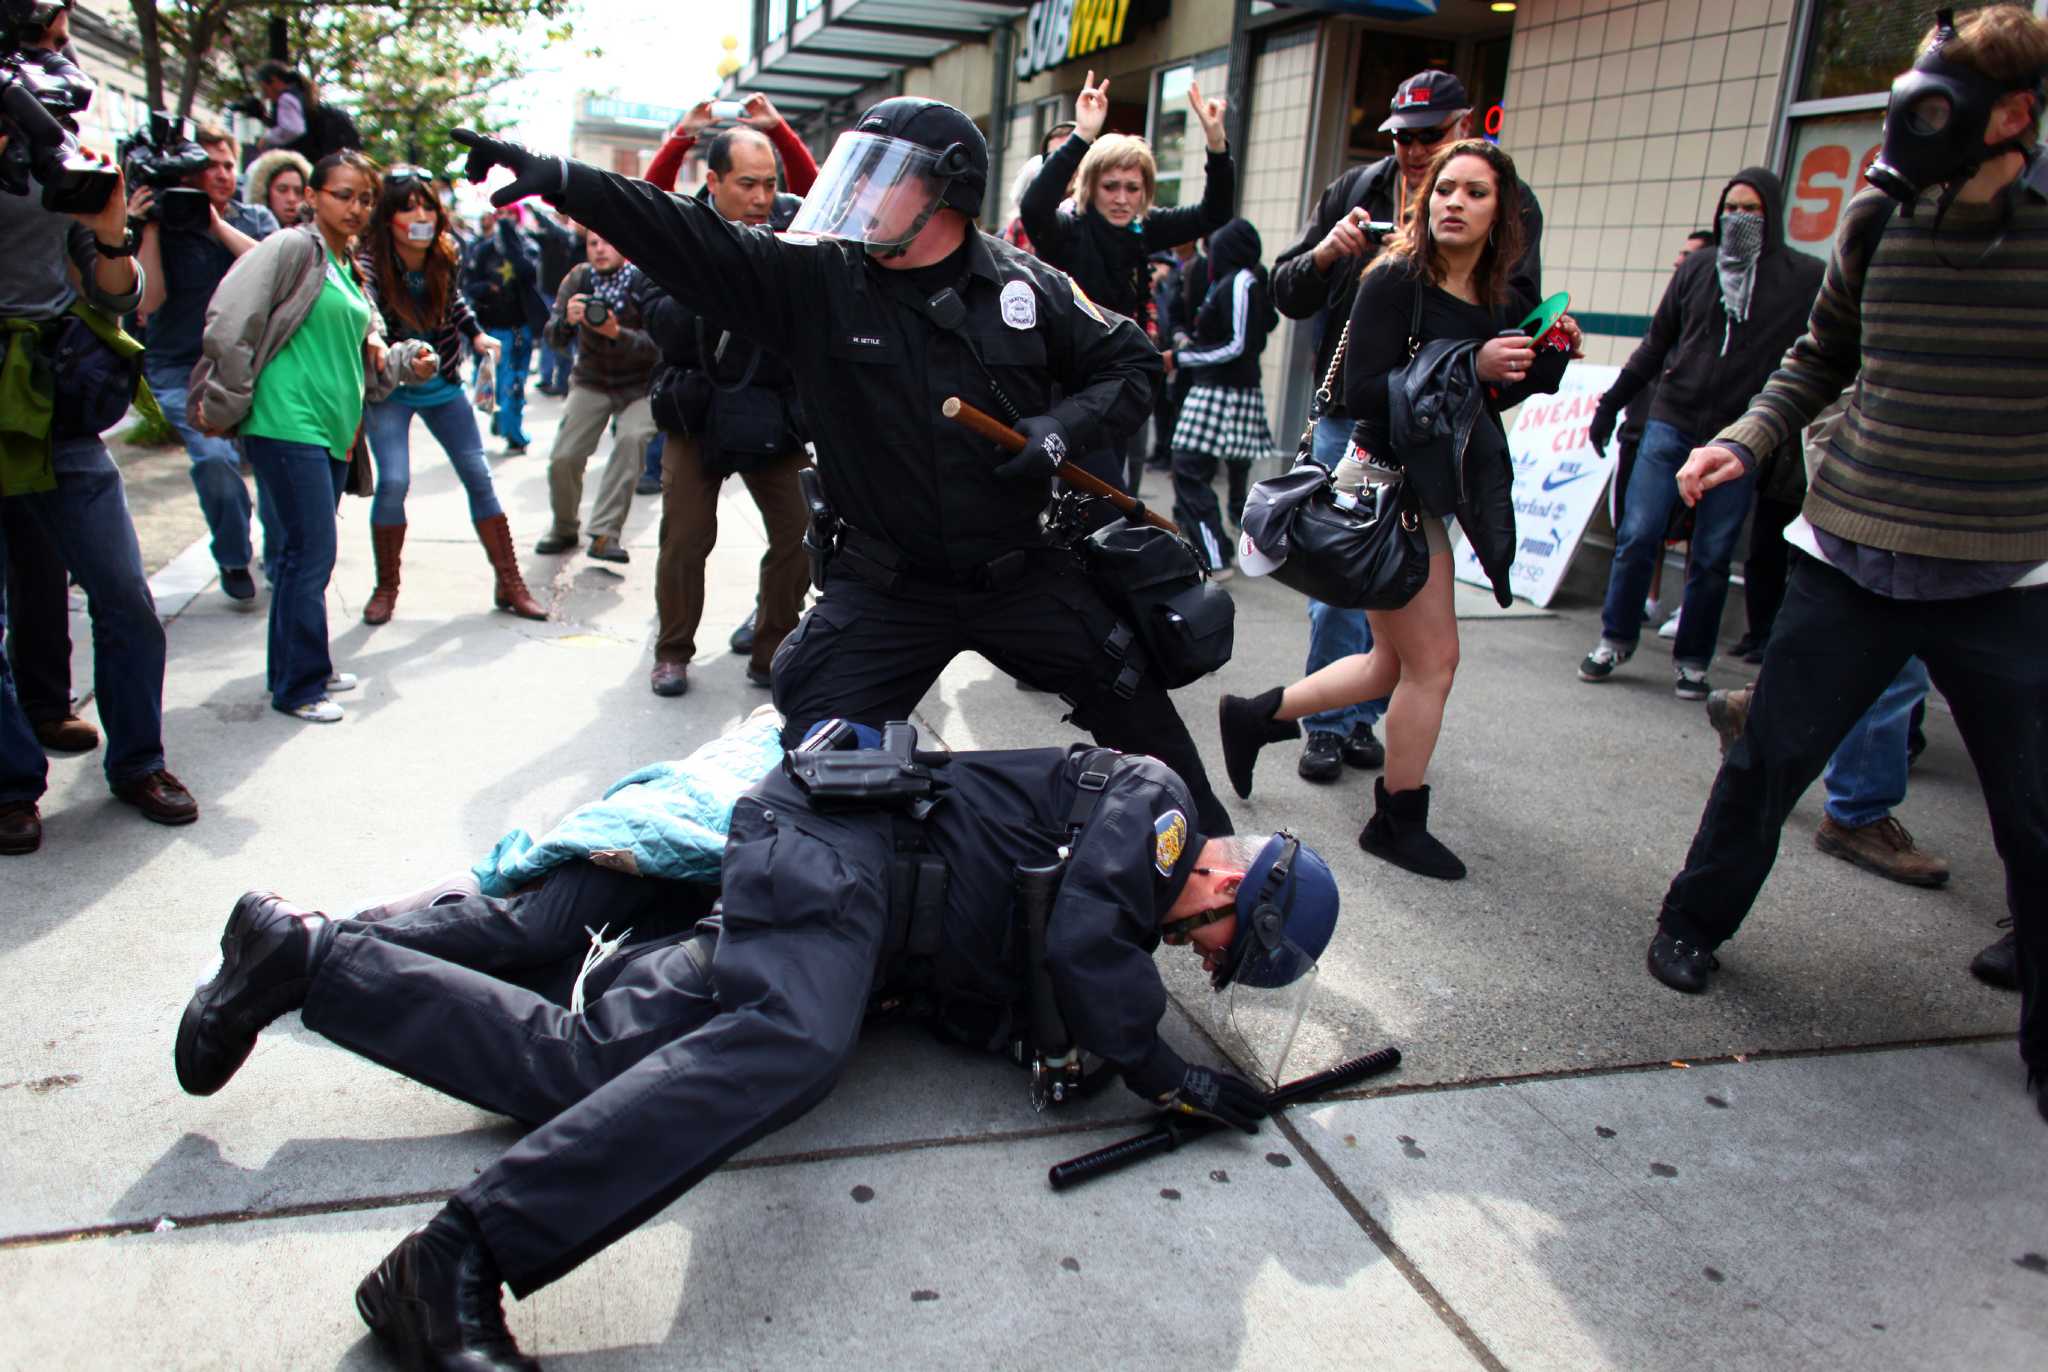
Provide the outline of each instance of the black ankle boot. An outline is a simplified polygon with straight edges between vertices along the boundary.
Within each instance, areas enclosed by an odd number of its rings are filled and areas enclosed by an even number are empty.
[[[215,976],[195,991],[182,1017],[174,1043],[174,1064],[180,1085],[191,1095],[210,1095],[222,1088],[250,1055],[260,1031],[280,1015],[303,1005],[311,979],[334,936],[333,923],[324,914],[294,906],[271,892],[249,891],[236,902],[221,938],[222,963]]]
[[[1363,850],[1417,874],[1444,880],[1463,879],[1468,869],[1445,845],[1427,831],[1430,788],[1426,786],[1399,792],[1388,792],[1383,777],[1375,779],[1376,811],[1360,833],[1358,843]]]
[[[452,1201],[424,1227],[410,1234],[358,1285],[355,1304],[366,1325],[408,1368],[463,1369],[467,1372],[537,1372],[541,1364],[520,1351],[503,1318],[501,1277],[472,1217]]]
[[[1299,724],[1293,721],[1278,721],[1273,718],[1282,701],[1285,688],[1275,687],[1255,697],[1221,696],[1218,707],[1219,725],[1227,775],[1237,795],[1246,799],[1251,795],[1253,771],[1259,750],[1268,743],[1298,738],[1301,732]]]

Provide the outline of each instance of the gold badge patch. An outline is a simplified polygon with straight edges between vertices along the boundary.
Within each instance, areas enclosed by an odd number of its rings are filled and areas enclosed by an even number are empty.
[[[1155,867],[1161,876],[1169,876],[1182,855],[1187,837],[1187,825],[1183,814],[1177,810],[1172,810],[1158,817],[1155,822]]]

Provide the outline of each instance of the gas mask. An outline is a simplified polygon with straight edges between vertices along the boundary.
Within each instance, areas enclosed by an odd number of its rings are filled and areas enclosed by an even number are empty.
[[[1866,173],[1871,184],[1902,203],[1905,216],[1912,217],[1918,197],[1933,185],[1948,187],[1937,208],[1936,229],[1960,188],[1986,160],[2009,151],[2026,152],[2028,144],[2016,139],[1990,147],[1983,140],[1996,101],[2011,91],[2040,91],[2041,72],[2005,83],[1942,57],[1942,48],[1955,34],[1953,9],[1939,10],[1936,37],[1910,70],[1894,82],[1886,111],[1880,155]]]

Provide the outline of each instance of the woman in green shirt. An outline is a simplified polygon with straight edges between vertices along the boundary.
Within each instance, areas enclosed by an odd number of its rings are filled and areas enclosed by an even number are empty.
[[[334,672],[329,655],[325,595],[337,555],[336,510],[368,398],[381,398],[424,344],[402,344],[400,356],[391,357],[360,283],[351,248],[377,203],[378,178],[373,164],[359,153],[345,150],[320,160],[310,180],[313,223],[277,233],[237,260],[209,307],[202,362],[192,390],[203,428],[238,423],[246,454],[275,500],[285,539],[272,580],[267,679],[274,708],[309,722],[335,723],[343,714],[328,693],[353,687],[354,677]]]

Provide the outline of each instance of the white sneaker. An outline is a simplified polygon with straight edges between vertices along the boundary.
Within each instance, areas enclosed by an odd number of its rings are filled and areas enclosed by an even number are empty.
[[[1657,636],[1661,639],[1675,639],[1679,631],[1681,615],[1682,611],[1673,613],[1671,617],[1659,628]]]
[[[355,674],[346,672],[334,672],[325,683],[326,690],[331,693],[351,691],[358,687],[359,679]]]
[[[1644,622],[1656,622],[1662,617],[1663,605],[1661,600],[1653,598],[1646,598],[1644,605]]]
[[[324,697],[293,708],[288,713],[304,722],[323,723],[332,723],[341,721],[343,717],[343,709],[331,700]]]

